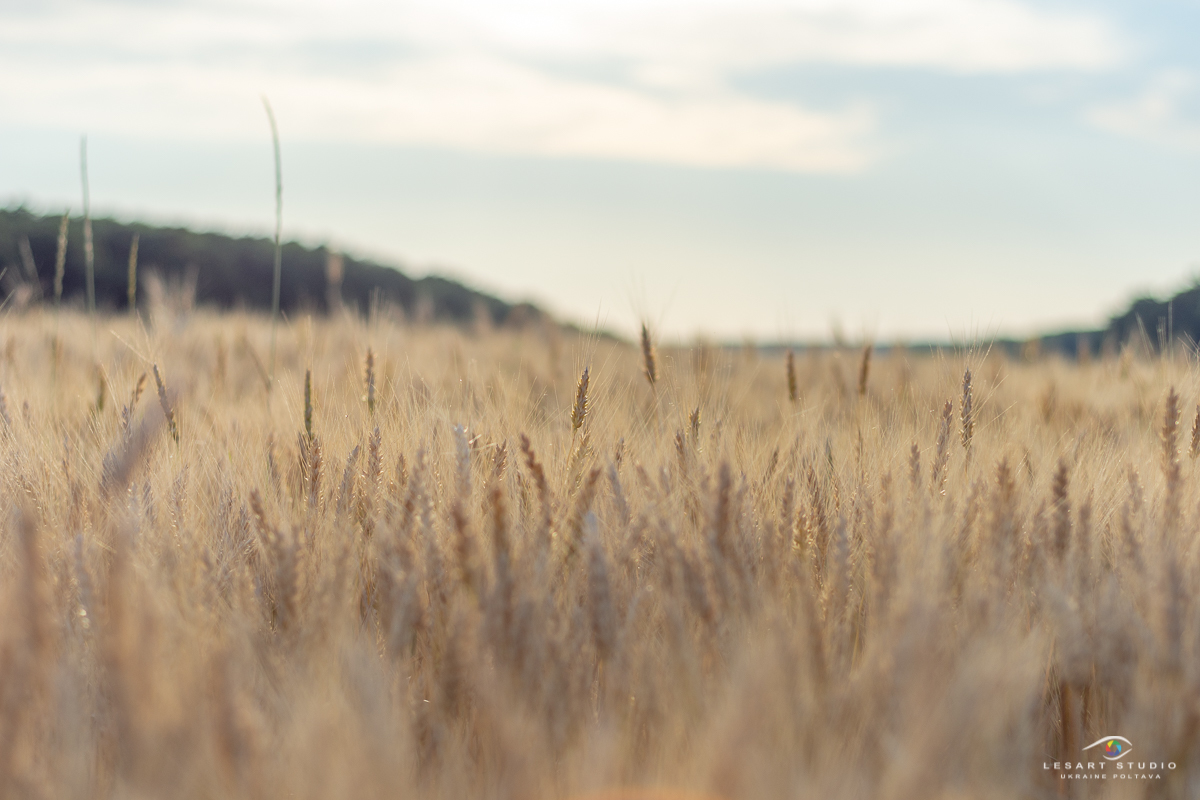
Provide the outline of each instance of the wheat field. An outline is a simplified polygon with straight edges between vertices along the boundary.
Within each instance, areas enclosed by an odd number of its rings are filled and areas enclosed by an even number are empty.
[[[776,354],[703,345],[663,347],[648,330],[641,345],[552,328],[468,330],[353,317],[293,319],[279,329],[277,381],[268,392],[270,319],[243,313],[157,314],[152,322],[36,309],[0,320],[0,798],[424,798],[571,799],[1200,797],[1200,460],[1200,430],[1190,428],[1200,389],[1195,357],[1134,349],[1084,362],[1008,358],[983,346],[931,354],[850,349]],[[1128,758],[1109,762],[1087,745],[1110,735],[1132,744]]]

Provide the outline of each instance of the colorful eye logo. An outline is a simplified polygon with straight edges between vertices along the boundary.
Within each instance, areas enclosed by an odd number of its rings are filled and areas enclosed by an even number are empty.
[[[1114,761],[1118,760],[1128,753],[1132,748],[1131,742],[1126,738],[1119,736],[1107,736],[1082,749],[1086,751],[1099,746],[1103,747],[1101,752],[1103,757],[1107,760]]]

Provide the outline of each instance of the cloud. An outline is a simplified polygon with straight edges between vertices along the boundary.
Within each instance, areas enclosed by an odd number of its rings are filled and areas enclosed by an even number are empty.
[[[471,56],[420,58],[387,67],[367,82],[317,75],[276,74],[266,70],[170,63],[152,70],[124,65],[106,65],[79,74],[51,73],[0,90],[0,119],[9,124],[28,123],[13,111],[36,108],[38,125],[185,139],[261,139],[265,131],[257,93],[261,88],[270,96],[287,139],[438,146],[488,153],[614,159],[705,167],[755,167],[810,172],[851,172],[863,169],[872,158],[868,141],[874,122],[868,109],[859,107],[835,112],[814,112],[791,104],[750,99],[726,92],[680,97],[662,97],[621,87],[560,78],[499,59]],[[55,103],[41,105],[44,97],[54,97]]]
[[[341,103],[341,115],[335,121],[310,104],[312,116],[302,124],[328,138],[348,129],[374,141],[401,141],[497,152],[652,161],[710,167],[754,166],[806,171],[853,171],[865,166],[870,154],[862,144],[874,121],[866,108],[820,114],[791,105],[750,99],[723,92],[700,96],[664,97],[600,83],[562,79],[530,68],[488,57],[454,56],[419,60],[393,69],[374,89],[351,98],[342,94],[342,86],[333,83],[320,92],[329,104]],[[290,86],[296,105],[313,90],[307,84]]]
[[[1200,112],[1200,82],[1195,74],[1184,70],[1169,70],[1154,77],[1140,94],[1134,98],[1096,106],[1086,113],[1087,120],[1099,128],[1131,138],[1193,152],[1200,152],[1200,113],[1190,114],[1191,111]]]
[[[1106,21],[1093,15],[1043,12],[1013,0],[819,0],[716,2],[712,0],[659,2],[625,8],[587,3],[565,3],[554,15],[555,24],[512,29],[498,24],[490,33],[503,42],[506,30],[515,47],[621,56],[651,63],[666,62],[703,70],[733,71],[800,63],[926,68],[961,73],[1006,73],[1050,69],[1095,70],[1114,66],[1127,51],[1119,35]]]
[[[166,5],[67,2],[32,12],[0,11],[0,73],[17,78],[0,83],[0,120],[9,125],[50,126],[174,137],[260,137],[257,92],[269,92],[289,138],[430,145],[494,153],[631,160],[705,167],[753,167],[808,172],[854,172],[870,166],[879,148],[876,116],[862,101],[825,109],[758,97],[735,88],[740,75],[792,64],[826,63],[1003,73],[1051,69],[1096,70],[1120,60],[1123,45],[1103,21],[1093,16],[1043,13],[1014,0],[740,0],[609,0],[514,0],[502,3],[467,0],[398,4],[378,0],[226,2],[222,0],[182,0]]]

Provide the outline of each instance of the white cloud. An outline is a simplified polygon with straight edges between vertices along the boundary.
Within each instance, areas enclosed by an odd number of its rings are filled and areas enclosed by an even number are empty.
[[[820,114],[789,104],[749,99],[727,92],[667,98],[616,86],[563,79],[506,61],[486,57],[452,56],[420,59],[387,67],[368,82],[316,75],[277,74],[259,68],[200,67],[189,63],[167,64],[152,70],[125,65],[105,65],[75,74],[51,72],[0,90],[0,121],[10,124],[30,123],[18,115],[22,109],[38,108],[36,125],[188,139],[263,137],[265,129],[257,92],[262,88],[271,98],[286,137],[294,139],[429,145],[492,153],[618,159],[709,167],[761,167],[813,172],[846,172],[862,169],[871,158],[867,144],[873,118],[864,107]],[[46,96],[56,102],[41,105]]]
[[[192,0],[166,5],[105,3],[69,4],[35,14],[0,11],[0,94],[0,123],[196,137],[261,137],[261,120],[254,106],[258,91],[270,93],[289,138],[435,145],[498,153],[625,159],[699,166],[747,166],[818,172],[858,171],[870,163],[876,148],[874,116],[862,103],[822,110],[752,96],[733,89],[736,75],[799,62],[917,67],[962,72],[1103,68],[1120,58],[1122,45],[1105,24],[1092,16],[1041,13],[1015,0],[691,0],[574,0],[486,3],[470,0],[398,4],[371,0],[260,0],[238,3]],[[596,64],[610,66],[606,78],[585,75]]]
[[[1189,118],[1186,108],[1189,101],[1195,106],[1200,99],[1200,82],[1193,73],[1181,70],[1174,70],[1161,73],[1153,78],[1141,94],[1131,99],[1097,106],[1087,112],[1087,119],[1098,127],[1128,137],[1190,151],[1200,151],[1200,118]]]
[[[872,119],[865,109],[820,114],[785,104],[753,100],[724,92],[695,97],[661,97],[616,86],[568,80],[494,58],[468,56],[422,59],[394,69],[373,89],[348,98],[337,83],[323,87],[322,99],[341,106],[341,116],[332,120],[320,110],[320,104],[307,106],[312,117],[301,124],[329,138],[346,129],[376,141],[407,141],[499,152],[626,159],[708,166],[762,166],[805,171],[847,171],[864,167],[869,153],[858,143],[870,130]],[[310,83],[288,86],[294,109],[313,94]]]
[[[490,31],[496,39],[523,48],[623,56],[651,63],[663,62],[710,70],[743,70],[795,63],[920,67],[959,72],[1007,73],[1041,69],[1097,70],[1117,64],[1126,49],[1117,34],[1103,19],[1090,15],[1041,12],[1014,0],[763,0],[754,2],[722,0],[659,2],[614,9],[611,4],[577,3],[553,4],[555,24],[514,30],[497,23]]]

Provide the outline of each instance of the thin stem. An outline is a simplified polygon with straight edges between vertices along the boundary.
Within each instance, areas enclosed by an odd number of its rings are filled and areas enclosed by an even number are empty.
[[[136,317],[137,261],[140,235],[135,232],[132,238],[128,265],[127,286],[127,301],[130,315]]]
[[[84,251],[86,275],[87,306],[93,329],[93,353],[95,349],[96,316],[96,307],[94,268],[94,256],[93,235],[90,214],[90,198],[87,163],[87,141],[85,135],[81,139],[80,158],[84,221]]]
[[[276,214],[272,308],[271,343],[270,350],[269,389],[274,386],[275,372],[277,329],[277,322],[279,314],[281,285],[281,236],[282,202],[281,156],[277,124],[269,101],[264,95],[262,99],[270,123],[274,152],[276,196]]]

